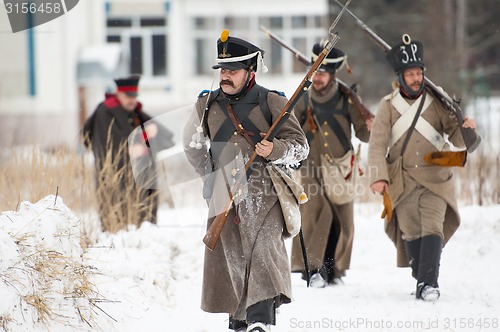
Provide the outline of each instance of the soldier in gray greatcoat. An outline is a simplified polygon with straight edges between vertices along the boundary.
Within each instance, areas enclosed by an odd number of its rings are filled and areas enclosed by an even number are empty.
[[[158,151],[173,146],[172,133],[162,126],[151,121],[151,116],[144,112],[142,104],[138,99],[138,87],[140,78],[137,76],[115,79],[117,87],[116,93],[107,93],[103,102],[99,104],[94,112],[86,121],[83,128],[84,144],[91,149],[94,155],[95,161],[98,210],[103,230],[110,231],[116,231],[129,224],[134,224],[138,226],[145,220],[156,223],[158,204],[158,192],[156,188],[156,183],[154,167],[149,167],[141,174],[133,174],[131,161],[154,166],[154,157],[142,140],[140,144],[136,144],[136,139],[129,141],[129,137],[134,130],[143,127],[145,132],[136,136],[142,139],[147,134],[149,143],[154,145]]]
[[[460,223],[454,185],[453,168],[436,165],[428,157],[432,152],[449,150],[449,143],[462,148],[464,144],[457,119],[449,114],[437,100],[424,88],[424,77],[423,46],[421,42],[412,40],[405,34],[402,42],[394,46],[386,56],[398,77],[398,81],[393,92],[381,99],[375,119],[369,144],[369,156],[371,187],[372,191],[380,194],[387,192],[391,199],[394,210],[391,220],[385,219],[385,231],[397,247],[397,263],[399,267],[411,266],[413,276],[417,281],[415,298],[434,302],[440,295],[438,283],[439,267],[442,248],[457,229]],[[466,118],[463,124],[465,128],[476,128],[475,120]],[[396,174],[403,174],[399,181]],[[399,159],[401,166],[396,168]]]
[[[310,146],[310,154],[300,167],[300,181],[309,198],[308,203],[300,206],[301,212],[303,234],[311,271],[311,287],[324,287],[328,284],[340,284],[350,265],[354,234],[353,201],[345,202],[332,201],[331,196],[324,194],[327,189],[320,168],[326,166],[322,164],[321,155],[327,155],[331,158],[340,159],[347,155],[354,157],[351,138],[354,133],[362,142],[368,142],[372,120],[365,122],[356,108],[349,100],[348,95],[340,88],[335,74],[346,62],[347,55],[339,49],[333,47],[313,78],[312,88],[307,91],[295,107],[295,114],[307,136]],[[292,251],[292,272],[303,272],[305,268],[303,263],[299,239],[296,237],[293,242]],[[312,61],[314,62],[323,48],[318,42],[312,49]],[[353,176],[358,171],[351,163],[350,157],[348,161]],[[337,196],[345,194],[342,190],[338,190]]]
[[[208,312],[229,314],[229,328],[238,331],[269,331],[270,325],[275,325],[275,311],[281,304],[290,302],[292,297],[290,267],[284,241],[284,216],[276,192],[271,191],[272,182],[265,164],[274,163],[286,168],[303,160],[308,154],[308,145],[304,134],[295,116],[291,115],[272,141],[263,140],[261,134],[267,132],[288,101],[284,96],[274,91],[269,91],[256,83],[256,70],[264,67],[262,59],[263,51],[251,43],[229,35],[226,29],[217,42],[217,64],[212,68],[220,70],[220,89],[201,94],[195,105],[194,123],[186,123],[184,137],[185,151],[189,161],[200,175],[209,177],[205,184],[204,194],[212,214],[208,221],[207,229],[220,211],[213,211],[213,205],[227,193],[226,182],[232,187],[244,168],[243,164],[255,150],[258,156],[252,167],[252,173],[247,179],[248,183],[244,190],[245,196],[238,195],[235,206],[231,209],[219,239],[213,251],[205,250],[202,297],[202,309]],[[202,131],[210,140],[209,151],[195,138]]]

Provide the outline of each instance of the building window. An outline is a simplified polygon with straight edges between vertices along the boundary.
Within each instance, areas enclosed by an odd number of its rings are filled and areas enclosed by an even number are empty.
[[[167,54],[168,40],[168,21],[167,17],[151,16],[133,16],[129,17],[107,17],[107,39],[108,43],[120,43],[123,57],[129,72],[125,74],[136,74],[145,77],[161,78],[168,76],[168,58]]]
[[[168,63],[168,59],[166,51],[167,46],[167,35],[163,34],[152,35],[152,43],[153,57],[152,61],[153,69],[153,76],[166,76],[167,72],[166,64]]]
[[[132,25],[132,20],[130,19],[122,19],[116,18],[118,19],[108,19],[107,22],[107,27],[119,28],[126,27],[131,27]]]
[[[130,56],[130,67],[129,69],[131,74],[137,74],[142,75],[143,73],[143,68],[142,64],[144,59],[143,60],[142,43],[142,37],[131,37],[130,40],[130,44],[129,42],[130,48],[129,52]]]

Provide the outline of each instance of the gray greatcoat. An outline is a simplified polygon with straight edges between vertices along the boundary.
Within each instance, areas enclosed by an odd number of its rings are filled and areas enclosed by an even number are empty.
[[[266,162],[261,160],[254,165],[252,174],[248,181],[248,194],[236,205],[240,221],[235,220],[235,209],[231,210],[216,247],[213,251],[206,249],[205,254],[201,308],[208,312],[219,313],[224,312],[239,320],[246,320],[246,309],[257,302],[275,298],[276,308],[282,303],[291,302],[291,287],[290,268],[283,235],[284,217],[276,194],[270,190],[272,183],[264,164],[270,161],[282,165],[289,166],[297,163],[306,158],[308,151],[306,138],[293,113],[280,130],[273,142],[273,149]],[[234,134],[230,136],[219,157],[215,162],[218,167],[237,165],[240,152],[245,162],[254,150],[243,136]],[[240,99],[229,101],[236,114],[243,106],[249,109],[248,117],[261,132],[266,133],[271,126],[264,116],[254,90],[261,88],[255,84],[248,93]],[[211,168],[212,161],[204,149],[197,149],[188,147],[195,129],[193,123],[187,123],[184,134],[185,150],[188,159],[200,175],[205,175]],[[207,128],[213,139],[227,117],[215,100],[208,109]],[[288,100],[274,92],[268,92],[267,100],[274,122]],[[200,97],[195,105],[196,116],[194,117],[199,124],[208,96],[204,95]],[[219,190],[214,190],[210,202],[210,211],[213,211],[213,203],[222,196]],[[221,174],[216,173],[216,188],[221,178]],[[230,168],[226,175],[231,181],[233,173]],[[214,219],[209,217],[207,229]],[[235,166],[236,170],[241,171],[241,167]]]
[[[423,160],[423,156],[430,152],[437,151],[436,147],[432,144],[417,130],[413,131],[403,156],[403,173],[404,191],[397,201],[392,203],[394,207],[418,186],[423,186],[442,198],[447,202],[448,206],[446,211],[443,229],[445,243],[449,240],[460,224],[453,177],[453,168],[430,165]],[[399,87],[390,94],[381,99],[372,129],[372,133],[369,143],[369,172],[371,183],[381,180],[389,181],[387,162],[391,163],[400,156],[403,143],[406,133],[388,151],[392,127],[401,114],[391,105],[392,100],[399,92]],[[456,118],[452,117],[435,98],[427,109],[420,116],[427,120],[441,135],[447,134],[449,141],[458,147],[464,146]],[[397,247],[397,266],[402,267],[409,266],[404,249],[404,244],[396,215],[394,212],[391,220],[385,220],[385,231]],[[409,104],[413,104],[415,100],[405,99]],[[425,98],[433,98],[429,92]]]
[[[138,103],[135,110],[131,112],[124,109],[114,94],[106,94],[106,100],[99,104],[94,112],[86,121],[82,130],[85,146],[91,147],[95,158],[96,178],[97,187],[103,184],[112,186],[111,191],[118,193],[128,190],[134,192],[121,195],[116,195],[110,198],[106,188],[97,191],[97,199],[101,223],[105,226],[112,222],[114,214],[113,209],[120,209],[124,219],[119,222],[139,224],[146,220],[156,223],[156,217],[158,206],[158,194],[156,190],[156,183],[154,165],[148,154],[137,158],[136,163],[142,163],[150,166],[140,174],[133,174],[131,162],[128,151],[128,138],[135,129],[151,120],[150,116],[142,110],[142,104]],[[149,143],[157,148],[156,152],[173,146],[172,133],[164,127],[157,124],[158,130],[156,137],[149,137]],[[131,204],[143,206],[143,208],[130,210],[138,213],[129,216],[127,206],[127,196],[135,201]],[[135,138],[142,138],[142,133]]]
[[[324,145],[325,141],[317,129],[316,134],[312,134],[307,119],[307,110],[309,103],[309,95],[316,103],[325,103],[334,97],[338,90],[338,83],[334,80],[326,94],[321,95],[313,89],[308,89],[308,94],[303,97],[295,107],[295,113],[308,137],[313,137],[310,141],[310,152],[306,161],[300,166],[300,180],[309,198],[308,202],[300,206],[304,239],[307,249],[310,270],[316,270],[322,267],[331,226],[338,228],[339,236],[335,252],[335,263],[336,273],[343,275],[350,266],[351,256],[354,234],[353,209],[353,203],[338,205],[332,203],[322,191],[322,181],[320,172],[317,166],[321,166],[320,155],[331,152],[334,158],[340,158],[346,153],[333,129],[327,123],[323,123],[321,128],[330,150],[326,149]],[[340,125],[350,143],[353,127],[356,135],[362,142],[368,142],[370,134],[363,120],[353,104],[349,103],[347,109],[347,114],[337,114],[333,115]],[[299,240],[297,236],[293,241],[292,252],[292,271],[299,272],[304,270],[304,264]],[[342,108],[346,99],[342,98],[337,108]]]

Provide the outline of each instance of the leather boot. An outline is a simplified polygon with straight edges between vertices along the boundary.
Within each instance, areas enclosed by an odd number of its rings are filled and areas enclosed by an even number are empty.
[[[412,276],[416,279],[418,279],[418,272],[419,262],[421,247],[421,238],[419,238],[414,240],[408,241],[404,240],[404,245],[406,253],[410,266],[412,270]]]
[[[247,320],[248,324],[255,323],[259,322],[265,325],[276,325],[276,303],[274,298],[270,299],[264,300],[252,305],[247,308]],[[248,331],[252,331],[250,328]],[[258,329],[254,331],[259,331]]]
[[[436,300],[440,297],[438,281],[440,261],[443,243],[442,238],[438,235],[430,235],[421,238],[421,246],[419,263],[418,268],[417,288],[416,297],[426,300]]]

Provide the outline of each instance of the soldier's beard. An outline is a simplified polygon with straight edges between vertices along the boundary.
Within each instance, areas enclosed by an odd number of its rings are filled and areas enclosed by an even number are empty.
[[[325,91],[328,85],[322,82],[315,82],[314,84],[313,82],[313,87],[317,92],[321,93]]]
[[[328,92],[331,85],[334,80],[335,79],[332,79],[325,83],[323,82],[313,82],[313,87],[316,92],[320,95],[324,95]]]

